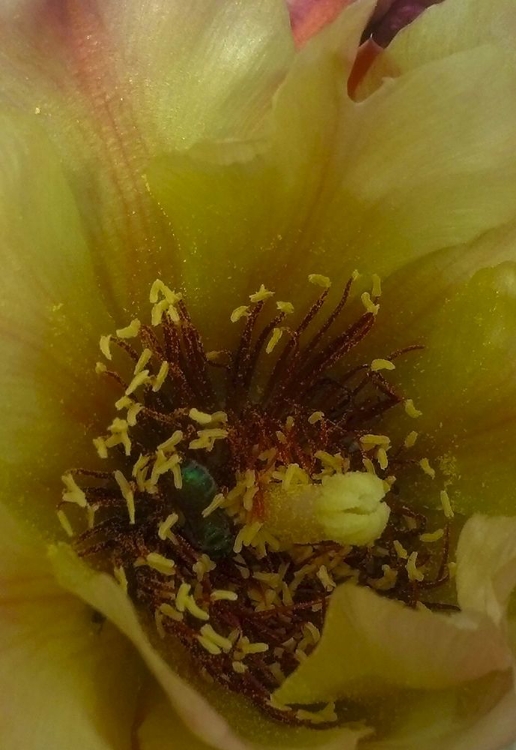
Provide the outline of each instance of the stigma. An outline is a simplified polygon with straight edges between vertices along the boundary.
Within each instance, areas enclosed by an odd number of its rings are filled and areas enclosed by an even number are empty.
[[[157,279],[150,289],[148,322],[135,319],[99,341],[102,359],[94,369],[114,389],[112,420],[94,436],[89,466],[63,472],[64,491],[57,508],[58,520],[80,556],[111,573],[148,621],[153,618],[159,638],[177,640],[206,677],[244,696],[280,722],[323,727],[339,720],[338,705],[299,710],[275,704],[273,691],[316,646],[323,629],[328,600],[336,586],[351,581],[412,606],[425,604],[425,591],[445,585],[451,573],[448,561],[453,503],[444,488],[435,488],[443,523],[429,530],[427,517],[413,508],[405,469],[417,467],[423,481],[436,482],[436,472],[426,456],[417,455],[417,434],[408,423],[422,415],[416,405],[392,383],[398,359],[422,347],[411,346],[361,362],[356,351],[373,327],[380,310],[381,280],[373,275],[370,290],[355,296],[354,313],[346,316],[353,287],[360,275],[354,272],[330,309],[331,279],[315,272],[307,280],[314,290],[314,301],[300,315],[291,301],[278,300],[264,285],[228,315],[228,325],[242,329],[235,350],[207,351],[182,295]],[[386,413],[395,410],[407,427],[407,437],[397,443],[383,430]]]
[[[334,541],[344,545],[366,546],[377,540],[386,528],[390,513],[390,507],[384,502],[386,491],[383,481],[372,473],[351,471],[344,474],[336,474],[324,477],[320,484],[309,483],[293,490],[278,486],[271,490],[265,503],[266,524],[281,541],[300,544],[316,544],[326,541]]]

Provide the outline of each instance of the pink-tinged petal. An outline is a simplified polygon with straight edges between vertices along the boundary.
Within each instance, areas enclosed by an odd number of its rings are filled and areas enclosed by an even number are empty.
[[[364,98],[382,85],[386,79],[400,76],[438,59],[482,45],[491,44],[504,47],[508,54],[505,64],[513,68],[514,63],[514,36],[516,29],[516,7],[511,0],[499,0],[495,3],[475,0],[448,0],[433,5],[409,25],[405,27],[378,57],[362,81],[357,93],[359,98]],[[402,5],[406,0],[398,0]]]
[[[352,0],[288,0],[293,34],[297,45],[301,46],[328,24],[335,20],[339,14]]]
[[[0,694],[0,734],[4,750],[65,750],[73,745],[85,750],[130,750],[138,689],[142,666],[138,656],[124,637],[108,623],[101,624],[95,617],[92,609],[57,585],[45,557],[45,548],[38,536],[25,528],[0,505]]]
[[[386,47],[402,29],[410,24],[430,6],[443,1],[444,0],[393,0],[379,13],[369,26],[367,31],[380,46]]]
[[[27,512],[41,519],[43,509],[53,508],[60,497],[60,477],[64,470],[77,464],[91,447],[90,427],[111,408],[113,393],[101,388],[94,372],[99,334],[113,326],[101,300],[101,293],[75,204],[54,150],[43,132],[24,115],[0,116],[0,158],[2,165],[0,181],[0,264],[2,271],[0,278],[0,385],[4,407],[0,427],[0,477],[2,501],[25,505]],[[55,515],[47,513],[47,525],[55,521]]]
[[[2,67],[0,98],[9,106],[12,102],[45,127],[58,148],[68,178],[78,202],[97,267],[108,289],[113,314],[143,301],[145,290],[161,269],[172,275],[174,239],[148,195],[144,175],[150,156],[165,148],[185,148],[202,139],[242,137],[260,130],[275,89],[286,71],[294,51],[286,8],[275,0],[228,1],[196,0],[185,5],[178,0],[145,1],[129,0],[35,0],[2,7],[0,14],[0,60]]]

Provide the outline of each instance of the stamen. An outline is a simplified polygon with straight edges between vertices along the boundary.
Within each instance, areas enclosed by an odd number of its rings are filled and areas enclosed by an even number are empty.
[[[329,277],[311,273],[308,282],[320,289],[295,329],[286,322],[295,311],[291,301],[269,302],[274,293],[263,286],[230,314],[232,323],[245,319],[236,349],[207,352],[181,295],[156,279],[149,293],[151,326],[136,320],[99,341],[103,356],[112,361],[111,342],[122,351],[120,373],[101,364],[95,368],[121,388],[107,433],[92,442],[99,457],[114,463],[114,471],[72,470],[63,475],[65,490],[57,508],[58,520],[80,554],[104,567],[155,623],[159,638],[175,637],[187,649],[203,674],[247,698],[281,722],[322,728],[338,720],[333,702],[321,710],[298,710],[276,703],[271,694],[319,642],[329,598],[336,587],[348,580],[417,608],[425,590],[444,585],[452,574],[449,525],[427,533],[427,518],[402,502],[406,487],[405,468],[417,464],[431,477],[436,475],[427,458],[406,453],[416,445],[416,431],[400,442],[386,432],[384,414],[401,407],[413,418],[422,414],[382,373],[395,371],[394,359],[420,348],[416,344],[361,364],[347,359],[375,326],[381,292],[380,278],[373,275],[371,292],[361,294],[365,312],[341,325],[358,271],[347,282],[336,305],[325,313],[332,285]],[[66,502],[71,513],[82,515],[76,535],[61,506]],[[441,505],[446,519],[454,515],[446,490],[441,491]]]

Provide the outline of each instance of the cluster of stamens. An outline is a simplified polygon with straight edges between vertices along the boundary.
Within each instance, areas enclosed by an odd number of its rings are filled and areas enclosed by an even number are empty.
[[[287,325],[295,312],[291,302],[276,302],[275,312],[264,320],[273,295],[263,287],[229,317],[243,328],[236,351],[207,352],[181,296],[157,280],[151,290],[151,325],[136,320],[113,336],[103,336],[99,345],[106,361],[95,367],[119,391],[115,405],[118,413],[103,435],[93,440],[98,455],[108,469],[73,469],[63,476],[65,488],[57,515],[80,555],[109,570],[142,612],[151,615],[160,638],[173,637],[186,647],[205,675],[246,696],[278,720],[324,727],[338,719],[338,705],[304,708],[280,705],[272,696],[284,679],[310,654],[321,636],[329,596],[338,583],[354,582],[412,606],[440,606],[426,601],[426,592],[446,584],[454,569],[449,560],[451,506],[446,491],[441,491],[443,523],[430,532],[426,517],[403,502],[402,469],[417,463],[431,479],[436,475],[428,460],[412,456],[418,433],[411,431],[399,447],[378,429],[385,412],[400,405],[410,419],[421,413],[391,385],[384,373],[395,369],[395,359],[419,347],[411,346],[369,363],[346,368],[346,358],[374,327],[381,291],[379,279],[374,277],[372,292],[362,294],[363,312],[336,335],[330,335],[349,298],[355,275],[349,280],[338,303],[321,325],[315,323],[330,293],[330,280],[314,273],[308,280],[322,290],[297,327]],[[363,545],[346,545],[329,538],[305,545],[287,541],[268,524],[268,506],[277,488],[291,492],[351,471],[374,475],[382,481],[390,517],[381,537]],[[84,510],[86,528],[76,533],[64,508],[73,504]]]

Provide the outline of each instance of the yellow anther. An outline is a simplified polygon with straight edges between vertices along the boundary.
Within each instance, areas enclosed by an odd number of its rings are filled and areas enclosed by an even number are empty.
[[[223,650],[223,651],[228,652],[232,649],[233,645],[231,641],[227,638],[216,632],[210,624],[206,624],[201,627],[200,631],[202,635]]]
[[[177,513],[172,513],[158,526],[158,535],[161,540],[165,540],[168,536],[171,529],[178,521],[179,517]]]
[[[123,328],[116,330],[116,337],[123,339],[127,339],[136,337],[139,333],[141,325],[140,321],[138,319],[134,319],[129,325]]]
[[[179,587],[176,596],[175,604],[176,608],[179,612],[184,612],[186,607],[186,602],[191,588],[190,584],[183,582]]]
[[[436,472],[431,466],[429,462],[428,458],[422,458],[419,462],[419,464],[424,472],[426,474],[432,478],[433,479],[435,478]]]
[[[73,477],[70,473],[66,473],[61,478],[65,486],[67,491],[63,492],[62,497],[63,501],[76,504],[81,508],[85,508],[87,504],[86,496],[84,492],[76,483]]]
[[[313,425],[314,424],[323,420],[324,418],[324,412],[320,411],[314,411],[308,418],[308,423]]]
[[[115,407],[118,411],[124,409],[124,408],[128,408],[134,403],[132,399],[129,397],[124,395],[119,399],[115,402]]]
[[[361,296],[362,303],[364,306],[367,312],[372,314],[372,315],[376,316],[379,310],[379,304],[375,304],[372,300],[370,294],[367,292],[363,292]]]
[[[361,277],[362,274],[356,269],[352,272],[351,277],[351,278],[353,282],[357,280]]]
[[[185,600],[185,607],[191,615],[203,621],[209,621],[209,614],[198,606],[193,596],[188,596]]]
[[[211,451],[213,447],[215,440],[226,438],[228,434],[227,430],[216,428],[211,429],[198,430],[198,437],[189,443],[189,448],[192,450],[197,450],[204,449]]]
[[[133,490],[126,478],[120,470],[116,470],[114,473],[114,477],[120,489],[122,495],[126,502],[130,523],[131,524],[135,524],[135,507]]]
[[[390,446],[390,437],[383,435],[367,434],[360,437],[360,442],[365,446],[372,446],[370,447],[379,446]]]
[[[125,392],[126,395],[130,395],[135,392],[138,387],[149,382],[150,379],[149,374],[149,370],[145,369],[144,370],[136,374],[131,382],[127,388]]]
[[[72,527],[68,518],[63,510],[57,510],[57,516],[59,521],[62,527],[65,532],[69,537],[73,537],[74,533]]]
[[[164,452],[173,451],[178,444],[182,441],[184,436],[182,430],[175,430],[172,436],[162,443],[158,445],[158,449]]]
[[[411,553],[406,564],[406,568],[409,580],[414,581],[424,581],[424,574],[417,568],[416,563],[418,554],[416,551]]]
[[[204,412],[200,411],[196,408],[192,408],[189,412],[189,418],[201,425],[207,425],[211,423],[213,419],[211,414]]]
[[[156,485],[160,476],[172,470],[172,468],[180,462],[180,457],[176,452],[167,458],[163,451],[159,450],[158,449],[152,471],[150,481],[151,485]]]
[[[164,299],[154,305],[151,312],[151,324],[155,327],[159,325],[162,321],[163,315],[169,306],[168,301]]]
[[[316,574],[326,590],[327,591],[331,591],[336,587],[336,583],[330,575],[325,565],[321,565]]]
[[[151,287],[149,298],[150,303],[153,304],[157,303],[161,295],[169,304],[177,304],[182,298],[182,294],[172,290],[160,279],[156,279],[153,283]]]
[[[141,454],[137,460],[134,464],[132,470],[132,477],[136,477],[137,474],[147,466],[150,460],[150,456]]]
[[[249,312],[249,306],[242,305],[234,309],[230,317],[231,322],[234,323],[238,322],[241,318],[247,316]]]
[[[313,284],[321,287],[327,289],[331,288],[331,280],[327,277],[323,275],[319,274],[310,274],[308,277],[309,282]]]
[[[135,375],[142,371],[145,367],[151,358],[152,354],[151,349],[145,348],[139,358],[135,366],[134,371]]]
[[[237,601],[238,597],[237,593],[232,591],[216,589],[211,592],[210,597],[211,601],[220,601],[224,600],[233,601]]]
[[[249,298],[252,303],[257,303],[265,300],[273,296],[274,292],[268,291],[262,283],[260,289],[256,292],[250,295]]]
[[[281,312],[286,315],[289,315],[294,313],[294,307],[292,303],[284,301],[277,301],[276,306],[279,312]]]
[[[96,450],[99,457],[103,459],[108,459],[108,452],[105,440],[101,437],[92,439],[93,444]]]
[[[343,460],[341,456],[337,455],[333,455],[325,451],[319,450],[314,455],[323,465],[326,469],[327,468],[331,469],[336,472],[341,472],[343,467]]]
[[[154,380],[152,388],[153,392],[158,392],[163,385],[168,375],[169,369],[169,362],[163,361],[157,374]]]
[[[363,458],[362,463],[367,473],[372,475],[376,475],[376,470],[374,465],[370,458]]]
[[[420,540],[424,543],[431,543],[440,540],[444,535],[444,531],[442,528],[432,532],[428,533],[424,533],[420,535]]]
[[[450,519],[454,517],[454,513],[448,493],[444,489],[440,493],[440,497],[441,503],[445,517]]]
[[[220,655],[222,652],[221,648],[214,643],[209,639],[201,635],[197,635],[196,638],[199,643],[212,655]]]
[[[421,416],[422,412],[416,408],[412,399],[407,399],[404,403],[405,412],[409,417],[413,418],[417,418]]]
[[[377,298],[381,296],[382,292],[381,284],[381,280],[379,276],[377,274],[373,274],[372,277],[372,294],[373,298]]]
[[[404,441],[404,445],[406,448],[410,448],[414,446],[416,442],[418,437],[418,433],[415,431],[411,431],[407,436]]]
[[[129,408],[127,412],[127,422],[128,426],[133,427],[137,424],[137,416],[143,408],[142,404],[137,403],[133,403]]]
[[[101,362],[97,362],[95,366],[95,373],[98,375],[105,373],[107,370],[107,368],[105,364]]]
[[[275,327],[273,330],[269,340],[266,346],[266,353],[269,354],[271,353],[279,342],[283,334],[283,329],[281,328]]]
[[[158,553],[152,552],[147,555],[146,560],[149,566],[154,569],[163,574],[168,575],[172,575],[175,571],[175,562],[172,560],[165,557]]]
[[[383,470],[387,469],[389,463],[387,453],[384,447],[379,447],[377,450],[376,455],[380,468]]]
[[[381,359],[374,359],[371,363],[370,369],[375,372],[383,370],[387,370],[391,371],[395,369],[395,365],[391,360]]]
[[[105,335],[100,337],[100,341],[99,343],[100,349],[102,353],[108,360],[112,360],[112,356],[110,348],[111,335]]]
[[[171,320],[171,321],[175,323],[179,323],[180,321],[180,316],[174,304],[170,304],[167,309],[167,314]]]
[[[393,545],[398,558],[403,559],[408,559],[408,553],[399,540],[394,540]]]
[[[111,433],[121,433],[127,431],[128,424],[126,420],[116,417],[112,422],[108,429]]]
[[[221,507],[225,500],[225,498],[223,494],[220,493],[215,496],[211,502],[202,512],[202,517],[206,518],[218,508]]]
[[[159,608],[160,612],[167,617],[175,621],[180,622],[183,620],[183,614],[181,613],[171,605],[167,603],[162,603]]]

